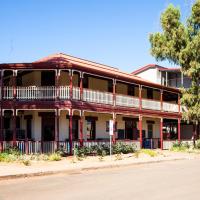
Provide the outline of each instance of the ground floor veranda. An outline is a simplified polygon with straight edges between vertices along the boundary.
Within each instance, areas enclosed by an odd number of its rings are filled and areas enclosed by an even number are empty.
[[[60,148],[64,148],[66,152],[71,153],[74,146],[88,146],[101,144],[105,144],[109,145],[109,120],[114,120],[114,135],[112,138],[112,143],[121,142],[135,145],[137,149],[142,148],[159,148],[166,149],[170,148],[173,142],[177,140],[186,140],[192,142],[192,125],[180,124],[177,119],[170,119],[151,116],[127,115],[120,113],[101,113],[89,111],[71,110],[18,110],[14,115],[13,110],[5,110],[3,111],[1,135],[1,150],[4,150],[8,146],[16,146],[24,153],[51,153]]]

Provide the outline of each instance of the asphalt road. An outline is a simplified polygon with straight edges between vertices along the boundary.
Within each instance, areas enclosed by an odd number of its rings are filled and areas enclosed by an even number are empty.
[[[138,200],[142,199],[155,200],[163,200],[167,199],[180,200],[187,200],[200,199],[200,160],[186,160],[182,161],[177,161],[152,164],[141,165],[130,167],[92,171],[85,172],[78,174],[64,174],[42,177],[38,177],[14,180],[0,181],[0,200],[64,200],[97,200],[124,199]]]

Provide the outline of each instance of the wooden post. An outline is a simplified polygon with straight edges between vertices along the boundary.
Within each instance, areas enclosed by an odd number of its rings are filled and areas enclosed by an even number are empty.
[[[83,111],[81,111],[80,122],[80,145],[82,148],[83,144]]]
[[[143,146],[143,142],[142,133],[142,115],[139,115],[139,129],[140,143],[140,148],[144,147]]]
[[[73,70],[71,70],[70,73],[70,98],[72,101],[73,97]]]
[[[55,144],[54,147],[55,145],[55,149],[56,151],[59,147],[59,111],[60,110],[56,109],[55,116],[55,142],[54,140]]]
[[[13,116],[13,146],[16,146],[16,137],[17,133],[16,126],[16,99],[17,95],[16,90],[16,83],[17,85],[16,81],[17,75],[17,70],[13,70],[13,78],[12,76],[13,80],[12,78],[13,90],[13,99],[14,97],[13,102],[13,108],[14,106],[13,113],[14,111]]]
[[[181,132],[180,128],[181,120],[182,119],[178,118],[178,140],[180,144],[181,140]]]
[[[59,89],[59,82],[60,74],[60,70],[56,70],[56,71],[55,75],[56,73],[55,78],[56,94],[56,100],[59,101],[59,96],[60,96],[59,92],[60,94]]]
[[[142,110],[142,86],[140,84],[139,89],[139,109]]]
[[[73,143],[72,138],[73,140],[72,135],[72,122],[73,124],[72,119],[73,121],[72,114],[72,109],[70,109],[69,122],[69,139],[70,151],[70,155],[72,155],[73,147]]]
[[[160,93],[160,97],[161,107],[161,111],[163,111],[163,90],[161,90]]]
[[[14,108],[13,111],[13,146],[16,146],[16,136],[17,132],[16,127],[16,108]]]
[[[180,96],[180,95],[179,93],[178,96],[178,111],[180,115],[181,109]]]
[[[161,118],[160,121],[160,147],[162,151],[163,149],[163,118]]]
[[[116,79],[113,79],[113,106],[116,106]]]
[[[82,102],[83,98],[83,73],[80,72],[80,86],[79,84],[80,90],[80,99]]]

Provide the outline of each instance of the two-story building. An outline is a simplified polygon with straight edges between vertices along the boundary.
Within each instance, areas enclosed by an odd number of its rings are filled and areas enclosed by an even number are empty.
[[[180,91],[176,88],[170,87],[149,81],[131,74],[123,72],[116,68],[97,63],[60,53],[58,53],[41,59],[31,63],[10,63],[0,64],[1,72],[1,84],[0,137],[0,146],[1,150],[5,149],[7,145],[17,145],[22,152],[26,153],[49,152],[54,152],[57,148],[61,146],[71,153],[74,145],[83,145],[87,146],[97,144],[107,144],[109,141],[109,119],[114,120],[114,128],[113,143],[120,142],[124,142],[134,144],[139,148],[143,147],[148,148],[169,148],[170,141],[188,139],[187,132],[181,132],[181,118]]]

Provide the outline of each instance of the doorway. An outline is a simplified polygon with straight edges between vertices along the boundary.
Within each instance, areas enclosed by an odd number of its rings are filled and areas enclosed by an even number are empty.
[[[45,141],[54,141],[55,139],[55,116],[46,114],[46,116],[43,115],[42,118],[42,140]]]

